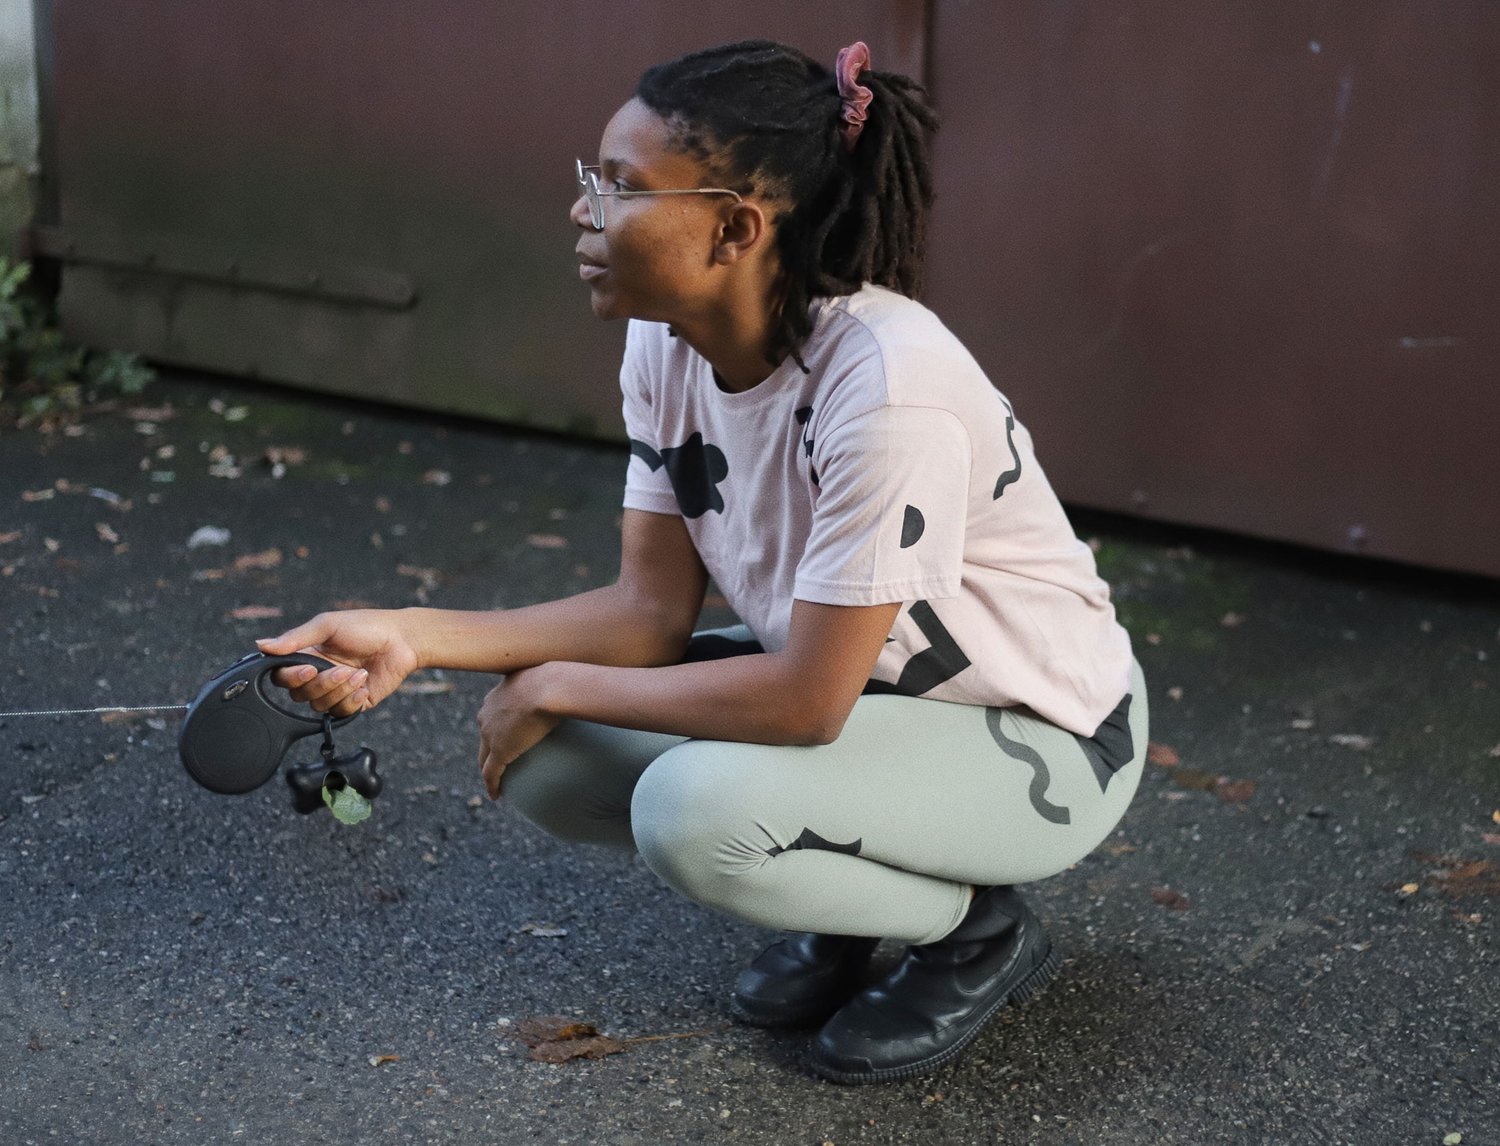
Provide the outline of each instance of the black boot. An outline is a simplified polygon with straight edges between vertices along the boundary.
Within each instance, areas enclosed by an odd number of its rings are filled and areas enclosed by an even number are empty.
[[[846,1003],[860,986],[860,975],[879,941],[871,938],[803,933],[792,933],[767,948],[739,975],[730,1003],[734,1016],[756,1026],[790,1026],[822,1021]]]
[[[924,1074],[956,1057],[978,1034],[983,1024],[1007,1002],[1023,1002],[1051,978],[1059,962],[1039,921],[1012,887],[981,888],[960,926],[940,942],[910,947],[896,968],[883,981],[860,992],[828,1021],[811,1044],[808,1063],[817,1073],[832,1081],[848,1084],[895,1081]]]

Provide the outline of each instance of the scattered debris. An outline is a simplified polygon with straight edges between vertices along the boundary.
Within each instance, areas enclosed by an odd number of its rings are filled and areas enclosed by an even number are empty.
[[[1309,718],[1299,718],[1291,721],[1290,727],[1296,730],[1309,730],[1315,727],[1315,721]]]
[[[1155,742],[1148,742],[1147,758],[1150,762],[1161,767],[1174,768],[1180,764],[1180,757],[1175,749],[1167,745]]]
[[[520,933],[539,938],[556,938],[565,937],[568,933],[567,929],[550,922],[544,923],[527,922],[518,929]]]
[[[1411,858],[1434,868],[1424,878],[1425,883],[1454,898],[1472,895],[1500,895],[1500,866],[1489,860],[1466,859],[1462,857],[1418,852],[1410,852]]]
[[[110,544],[117,544],[120,540],[119,535],[106,523],[100,522],[95,524],[96,533],[101,541]]]
[[[207,546],[226,546],[232,536],[229,529],[215,526],[206,525],[197,529],[190,537],[186,545],[189,550]]]
[[[275,606],[247,605],[234,608],[228,617],[235,620],[256,620],[281,618],[284,610]]]
[[[1153,900],[1158,904],[1170,910],[1183,911],[1190,910],[1190,901],[1187,896],[1166,886],[1160,886],[1152,889],[1151,894]]]
[[[1376,738],[1364,735],[1348,733],[1330,735],[1329,743],[1363,752],[1373,747],[1376,742]]]
[[[555,534],[529,534],[526,539],[526,543],[533,547],[543,549],[560,549],[567,548],[569,543],[566,538]]]
[[[423,473],[421,481],[425,484],[441,487],[446,486],[452,482],[452,473],[437,469],[432,469]]]
[[[1166,696],[1175,702],[1181,701],[1184,695],[1184,691],[1182,687],[1178,686],[1174,686],[1167,689]]]
[[[282,563],[283,555],[279,548],[274,547],[257,553],[244,554],[234,559],[233,566],[236,570],[264,570],[277,567]]]
[[[632,1045],[649,1042],[701,1037],[715,1033],[726,1028],[615,1039],[602,1033],[592,1024],[556,1015],[523,1018],[512,1022],[505,1018],[497,1023],[506,1033],[529,1047],[531,1060],[557,1064],[581,1058],[597,1060],[628,1050]]]
[[[1210,791],[1217,788],[1220,778],[1213,774],[1200,769],[1180,767],[1173,772],[1172,778],[1173,783],[1180,787],[1190,790],[1203,791]]]
[[[368,1055],[368,1061],[371,1067],[379,1067],[383,1065],[400,1061],[400,1056],[395,1054]]]
[[[1224,614],[1220,619],[1220,625],[1227,628],[1232,628],[1237,627],[1243,624],[1245,619],[1243,615],[1231,611]]]

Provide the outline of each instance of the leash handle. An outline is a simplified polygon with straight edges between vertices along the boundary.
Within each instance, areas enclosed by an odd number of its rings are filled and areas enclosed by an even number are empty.
[[[325,729],[325,715],[302,709],[282,706],[268,677],[282,666],[311,665],[321,671],[333,667],[333,663],[305,652],[272,656],[253,651],[210,680],[189,706],[179,737],[180,757],[190,776],[202,786],[220,794],[243,794],[261,786],[275,774],[290,744]],[[339,727],[355,718],[351,716],[329,721],[330,727]]]

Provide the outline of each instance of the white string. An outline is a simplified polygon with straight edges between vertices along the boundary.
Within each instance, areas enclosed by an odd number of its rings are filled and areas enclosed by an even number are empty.
[[[116,712],[127,712],[185,710],[191,706],[184,704],[162,705],[123,707],[106,707],[83,709],[45,710],[6,712],[0,712],[0,718],[63,715],[94,714]]]

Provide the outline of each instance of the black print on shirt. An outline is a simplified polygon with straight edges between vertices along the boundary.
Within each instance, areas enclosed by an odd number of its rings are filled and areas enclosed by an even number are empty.
[[[900,548],[905,549],[915,545],[925,531],[925,520],[921,511],[914,506],[908,504],[905,509]]]
[[[862,846],[862,836],[848,844],[840,844],[831,842],[809,828],[805,828],[795,841],[787,847],[774,846],[767,850],[767,855],[773,857],[787,851],[798,850],[820,850],[855,856],[859,856]]]
[[[805,428],[810,419],[813,412],[813,407],[807,406],[798,409],[794,412],[794,416],[799,426],[803,426],[802,443],[806,456],[811,459],[814,449],[814,441],[808,436]],[[809,466],[809,476],[813,485],[821,485],[815,469]]]
[[[718,447],[705,443],[701,433],[695,431],[681,446],[662,449],[659,453],[647,444],[634,439],[630,440],[630,454],[642,459],[653,472],[665,466],[681,511],[685,518],[698,518],[709,510],[722,513],[725,507],[724,498],[716,486],[728,476],[727,458]]]
[[[1011,467],[999,476],[994,491],[992,500],[998,500],[1008,486],[1018,480],[1021,473],[1021,464],[1014,440],[1015,421],[1012,407],[1002,396],[1001,400],[1006,410],[1006,422],[1007,444],[1011,454]]]
[[[1000,748],[1009,756],[1032,768],[1033,774],[1028,793],[1030,801],[1035,811],[1047,821],[1058,825],[1068,825],[1071,819],[1069,809],[1052,803],[1045,796],[1050,783],[1050,771],[1045,761],[1032,746],[1008,738],[1002,730],[1002,718],[1004,710],[999,708],[986,708],[986,723],[992,737]]]
[[[874,680],[869,681],[862,692],[867,695],[894,694],[920,696],[957,675],[972,664],[926,600],[918,600],[910,606],[909,615],[929,642],[930,647],[911,656],[896,683]]]

